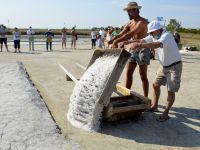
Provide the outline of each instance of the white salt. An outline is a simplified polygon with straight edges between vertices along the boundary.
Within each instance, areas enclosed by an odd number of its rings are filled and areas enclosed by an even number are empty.
[[[70,98],[70,103],[68,112],[67,117],[71,124],[76,127],[84,129],[88,131],[97,131],[99,128],[100,120],[103,108],[103,105],[98,103],[98,101],[102,93],[108,79],[113,69],[118,57],[117,57],[113,55],[109,56],[104,56],[97,59],[96,60],[86,71],[82,77],[77,83]]]
[[[62,150],[66,149],[71,145],[74,149],[78,149],[80,147],[76,144],[74,144],[63,136],[59,134],[55,123],[52,119],[45,104],[38,93],[36,88],[32,85],[28,79],[23,67],[22,63],[15,63],[11,64],[0,64],[0,150],[12,149],[15,150],[17,149],[22,150],[28,149],[29,150]]]

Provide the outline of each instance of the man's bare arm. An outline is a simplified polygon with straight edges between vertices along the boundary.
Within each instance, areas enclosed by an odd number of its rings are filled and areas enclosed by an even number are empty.
[[[144,41],[144,43],[146,42],[142,39],[133,39],[135,40],[125,41],[124,40],[124,45],[130,44],[133,43],[143,43]]]
[[[136,50],[139,48],[149,48],[155,50],[157,48],[162,47],[162,43],[160,42],[153,42],[151,43],[142,42],[138,43],[134,43],[131,45],[131,49]]]
[[[128,23],[120,33],[107,43],[110,44],[112,44],[114,40],[118,39],[119,38],[125,34],[129,31],[129,27],[128,27],[130,23]]]
[[[114,43],[115,45],[119,43],[119,42],[126,41],[133,37],[134,35],[139,33],[143,31],[141,30],[144,30],[144,26],[147,24],[142,21],[139,21],[135,26],[134,24],[134,28],[133,28],[129,31],[119,38],[113,41],[113,45]]]

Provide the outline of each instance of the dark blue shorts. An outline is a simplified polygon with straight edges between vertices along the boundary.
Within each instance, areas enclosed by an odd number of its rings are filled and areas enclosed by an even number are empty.
[[[0,38],[0,44],[4,44],[2,43],[7,44],[7,38]]]

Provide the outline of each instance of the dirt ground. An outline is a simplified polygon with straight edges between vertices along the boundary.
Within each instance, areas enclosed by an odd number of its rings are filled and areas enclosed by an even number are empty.
[[[167,121],[162,123],[155,121],[159,114],[160,113],[149,113],[145,112],[143,115],[143,119],[137,120],[129,120],[112,123],[103,123],[102,125],[101,131],[93,133],[88,132],[72,127],[66,118],[70,96],[72,92],[74,85],[73,81],[66,81],[66,77],[63,71],[59,68],[58,63],[62,64],[67,70],[77,78],[80,78],[85,71],[76,66],[76,62],[86,67],[94,51],[89,49],[90,45],[78,45],[76,50],[66,49],[61,49],[60,45],[54,46],[53,52],[46,52],[44,45],[36,45],[36,51],[32,52],[28,52],[28,46],[22,44],[22,53],[10,53],[4,52],[0,53],[0,63],[13,62],[20,61],[24,64],[31,79],[36,86],[48,107],[53,117],[64,135],[74,141],[81,145],[82,149],[96,150],[106,149],[110,150],[139,149],[149,150],[180,149],[200,149],[200,92],[200,77],[199,79],[200,70],[199,66],[200,62],[200,52],[186,52],[182,54],[183,64],[183,69],[181,87],[180,91],[176,95],[176,99],[170,114],[171,118]],[[148,75],[150,86],[149,98],[152,98],[152,83],[159,65],[158,61],[154,59],[148,69]],[[136,69],[132,89],[137,92],[143,94],[142,90],[141,81],[139,76],[138,69]],[[159,103],[159,110],[162,112],[166,102],[167,91],[165,86],[161,90],[161,95]],[[121,84],[124,85],[125,77],[125,69],[120,79]],[[11,47],[10,51],[14,51]]]

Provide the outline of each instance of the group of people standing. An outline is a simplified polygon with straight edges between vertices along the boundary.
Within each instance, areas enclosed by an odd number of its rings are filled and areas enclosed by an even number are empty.
[[[5,46],[8,53],[9,51],[7,43],[7,30],[6,26],[2,25],[0,25],[0,48],[2,53],[3,47],[3,43]],[[20,53],[20,45],[21,33],[17,27],[15,27],[12,33],[13,34],[13,38],[15,53],[18,52]],[[32,28],[31,25],[26,32],[28,38],[29,46],[29,51],[33,51],[35,50],[34,45],[34,38],[35,32]],[[49,50],[52,51],[52,43],[54,35],[54,34],[51,29],[48,29],[48,31],[44,33],[44,35],[46,39],[46,50],[49,51]],[[71,31],[71,48],[76,48],[76,41],[78,38],[75,27],[73,27]],[[61,31],[61,36],[62,48],[65,48],[66,50],[67,34],[67,29],[64,27]]]
[[[98,33],[98,31],[95,31],[95,29],[92,29],[91,35],[92,49],[95,49],[96,47],[96,42],[97,44],[97,48],[109,48],[109,44],[108,43],[111,39],[112,41],[112,38],[119,34],[119,33],[121,29],[117,28],[108,27],[106,30],[102,27],[101,27]]]
[[[76,26],[74,26],[71,30],[71,49],[76,49],[76,41],[78,40],[78,36],[76,30]],[[66,50],[67,36],[67,29],[64,27],[61,32],[62,48],[64,49],[65,48]]]
[[[168,94],[167,99],[167,104],[163,113],[156,120],[160,122],[163,122],[169,119],[169,112],[175,100],[175,92],[179,92],[178,91],[180,87],[182,70],[182,65],[181,56],[177,45],[174,38],[173,34],[167,31],[165,27],[161,25],[160,21],[153,21],[149,23],[148,21],[139,15],[141,7],[135,2],[130,2],[124,9],[127,13],[130,19],[130,21],[123,29],[119,34],[114,37],[108,42],[111,48],[123,48],[126,44],[126,48],[131,52],[131,56],[128,62],[126,76],[126,87],[130,89],[132,85],[133,79],[133,74],[138,64],[144,95],[146,97],[148,97],[149,89],[149,83],[147,74],[148,66],[150,63],[150,51],[157,51],[158,57],[159,63],[160,61],[160,66],[157,72],[155,79],[153,83],[153,97],[151,107],[148,111],[153,112],[158,112],[158,101],[160,97],[161,89],[159,88],[163,85],[167,85]]]

